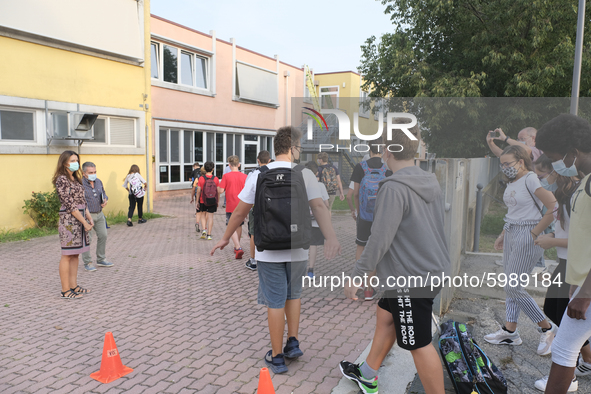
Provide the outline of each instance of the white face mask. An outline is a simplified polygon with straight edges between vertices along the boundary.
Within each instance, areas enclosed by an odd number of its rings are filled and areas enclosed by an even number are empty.
[[[552,163],[553,169],[560,175],[568,177],[576,176],[579,174],[578,173],[577,169],[575,165],[576,159],[576,155],[574,158],[573,163],[570,167],[566,167],[564,160],[568,154],[568,153],[560,160]]]
[[[95,181],[97,179],[97,175],[95,174],[90,174],[92,175],[88,175],[88,179],[91,181]]]

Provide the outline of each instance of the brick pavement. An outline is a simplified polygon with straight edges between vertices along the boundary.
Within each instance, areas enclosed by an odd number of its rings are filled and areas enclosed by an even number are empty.
[[[266,309],[256,303],[258,275],[243,266],[245,260],[235,261],[230,247],[210,257],[207,253],[216,241],[203,241],[195,234],[193,213],[185,192],[157,196],[155,211],[170,216],[132,227],[117,224],[109,230],[107,257],[117,265],[89,273],[80,268],[79,283],[94,292],[78,302],[58,299],[60,289],[58,272],[59,240],[54,236],[0,245],[0,393],[16,393],[255,393],[260,369],[265,366],[262,358],[270,348],[266,323]],[[334,293],[322,288],[305,288],[303,296],[300,336],[305,355],[297,361],[288,362],[288,374],[272,376],[277,394],[329,393],[341,377],[337,363],[343,359],[354,360],[370,342],[374,327],[373,318],[367,328],[368,316],[374,316],[375,302],[356,302],[345,300],[340,290]],[[342,256],[329,262],[320,257],[315,270],[319,274],[350,272],[354,257],[354,224],[349,216],[335,216],[332,221],[344,250]],[[124,364],[136,370],[132,373],[106,386],[88,377],[100,367],[104,336],[106,331],[112,331]],[[224,212],[222,208],[215,217],[213,237],[219,239],[225,227]],[[249,247],[245,242],[245,257]]]

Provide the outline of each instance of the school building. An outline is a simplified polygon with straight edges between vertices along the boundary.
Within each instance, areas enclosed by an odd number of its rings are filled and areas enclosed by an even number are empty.
[[[51,192],[54,188],[51,182],[59,156],[65,149],[79,152],[82,162],[91,161],[96,164],[98,176],[104,183],[110,201],[105,212],[127,211],[127,192],[121,185],[132,163],[139,165],[148,180],[152,175],[146,172],[150,143],[146,129],[150,124],[150,87],[149,64],[150,35],[149,0],[51,0],[0,0],[0,46],[2,52],[0,67],[0,163],[1,204],[0,230],[20,230],[34,225],[32,219],[23,213],[24,200],[31,198],[31,192]],[[148,207],[152,199],[148,196]]]
[[[236,155],[241,159],[241,170],[248,172],[257,166],[256,157],[261,150],[269,150],[273,156],[273,138],[278,128],[291,124],[291,97],[304,97],[304,69],[281,62],[278,56],[270,57],[239,46],[233,37],[228,41],[217,38],[214,31],[204,33],[154,15],[151,15],[151,41],[150,45],[153,148],[151,172],[156,176],[151,186],[156,193],[191,188],[190,177],[193,163],[215,162],[215,175],[221,177],[229,156]]]

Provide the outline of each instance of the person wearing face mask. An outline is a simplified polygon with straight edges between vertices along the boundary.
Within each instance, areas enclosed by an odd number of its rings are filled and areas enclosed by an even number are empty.
[[[553,220],[552,214],[556,201],[552,193],[541,187],[539,179],[533,171],[532,162],[526,150],[517,144],[505,148],[501,156],[501,169],[508,182],[503,198],[508,210],[504,219],[505,223],[503,231],[494,244],[496,250],[503,250],[503,258],[504,272],[508,278],[513,277],[521,278],[523,274],[530,275],[536,263],[540,258],[544,251],[540,246],[535,245],[535,241],[542,232]],[[538,325],[541,336],[537,351],[541,356],[551,353],[551,345],[557,330],[556,326],[548,321],[535,301],[525,290],[519,278],[517,281],[509,281],[505,287],[506,295],[506,323],[501,329],[483,337],[488,343],[503,345],[520,345],[522,341],[517,331],[517,324],[519,315],[522,310],[532,321]],[[541,205],[548,209],[546,214],[542,213]]]
[[[553,169],[560,175],[569,177],[575,175],[583,177],[571,200],[571,210],[568,240],[566,275],[565,282],[571,286],[570,292],[571,298],[565,314],[562,319],[560,329],[553,344],[552,364],[546,388],[547,393],[557,394],[566,393],[573,380],[573,375],[587,375],[591,369],[591,364],[584,357],[577,362],[582,345],[591,337],[591,277],[590,273],[591,267],[591,190],[591,126],[587,120],[571,114],[561,114],[543,125],[538,133],[536,144],[552,161]]]
[[[557,252],[558,264],[550,278],[550,286],[548,287],[543,307],[544,314],[561,328],[561,322],[569,302],[569,286],[563,282],[566,274],[567,258],[568,236],[570,217],[570,198],[578,186],[579,178],[575,177],[565,177],[557,174],[552,168],[552,160],[544,154],[534,163],[536,173],[543,188],[554,193],[557,201],[553,214],[554,218],[554,231],[540,236],[534,242],[545,250],[555,247]],[[535,387],[543,392],[546,388],[548,377],[547,375],[535,382]],[[584,357],[591,365],[591,350],[586,342],[581,351]],[[569,387],[569,391],[577,391],[579,382],[575,378]]]
[[[97,236],[96,259],[96,266],[101,267],[112,267],[114,264],[106,260],[105,253],[107,238],[106,220],[102,210],[107,204],[108,199],[101,180],[97,178],[97,173],[95,164],[91,162],[85,162],[82,166],[83,176],[82,181],[85,191],[85,197],[92,218],[95,223],[94,230]],[[82,255],[85,270],[89,272],[98,270],[93,266],[90,251],[86,251]],[[92,238],[91,233],[89,233],[89,239]]]
[[[82,177],[79,171],[79,155],[72,151],[63,151],[58,160],[58,164],[53,177],[52,182],[55,187],[61,203],[58,228],[62,254],[59,265],[59,273],[62,287],[61,298],[69,300],[82,298],[83,294],[88,294],[89,290],[78,285],[77,278],[79,254],[89,251],[90,247],[89,233],[94,225],[92,217],[87,207],[82,182]]]

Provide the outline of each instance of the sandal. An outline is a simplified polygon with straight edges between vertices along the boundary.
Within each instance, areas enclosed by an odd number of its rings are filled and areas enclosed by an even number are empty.
[[[77,294],[89,294],[90,292],[90,290],[83,288],[80,286],[78,285],[74,288],[72,288],[69,290]]]
[[[61,293],[61,297],[59,298],[71,300],[74,299],[81,299],[82,297],[82,296],[75,292],[71,290],[69,290],[65,292],[59,292]]]

